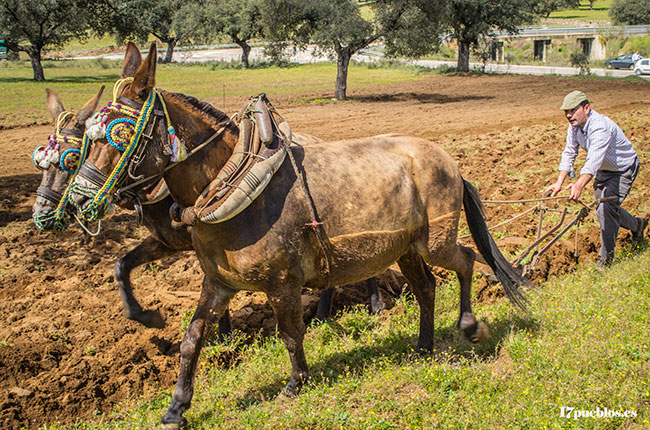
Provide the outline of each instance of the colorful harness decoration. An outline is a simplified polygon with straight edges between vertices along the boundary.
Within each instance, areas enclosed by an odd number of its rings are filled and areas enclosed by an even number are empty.
[[[32,157],[32,161],[35,167],[40,170],[47,170],[51,165],[56,164],[64,171],[73,175],[78,170],[81,158],[81,150],[74,148],[65,149],[60,155],[60,148],[62,144],[73,144],[78,146],[82,146],[82,139],[74,136],[62,135],[62,126],[74,113],[65,111],[60,113],[57,119],[55,133],[49,136],[47,146],[38,146],[34,151]],[[34,214],[33,219],[36,225],[39,230],[51,230],[59,232],[65,230],[70,223],[70,217],[66,214],[64,210],[60,210],[61,200],[59,200],[59,204],[56,210],[47,213],[38,215]],[[48,196],[49,200],[56,201],[53,198]],[[56,195],[53,191],[51,194]]]
[[[128,118],[120,118],[112,121],[106,128],[106,137],[110,145],[123,152],[131,141],[135,133],[134,127],[136,126],[136,121]]]
[[[35,167],[40,170],[47,170],[53,164],[59,164],[62,169],[69,173],[73,173],[78,167],[80,149],[71,149],[65,150],[63,154],[60,154],[60,146],[64,143],[69,143],[81,146],[82,142],[81,138],[61,134],[62,124],[74,113],[65,111],[58,115],[56,129],[53,135],[48,136],[48,144],[45,146],[39,146],[34,149],[32,156],[32,161]]]
[[[87,124],[88,128],[81,151],[81,160],[86,159],[92,141],[105,137],[110,145],[122,152],[122,156],[99,190],[90,189],[73,181],[66,190],[64,198],[68,198],[71,193],[76,193],[91,199],[84,207],[77,207],[77,213],[81,219],[90,222],[98,220],[107,214],[110,203],[110,196],[115,192],[119,182],[132,159],[136,150],[140,148],[141,138],[145,128],[151,119],[157,97],[162,106],[168,127],[170,143],[174,149],[172,156],[172,161],[179,161],[186,157],[186,151],[184,145],[176,138],[174,129],[171,124],[164,100],[156,89],[152,90],[140,111],[117,102],[121,87],[124,83],[132,81],[133,77],[116,81],[113,92],[113,100],[106,105],[101,111],[94,115],[91,122]],[[108,115],[112,110],[132,118],[121,118],[113,120],[107,125]]]

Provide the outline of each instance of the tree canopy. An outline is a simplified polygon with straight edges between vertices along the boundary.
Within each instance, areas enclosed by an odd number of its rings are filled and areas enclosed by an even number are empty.
[[[420,26],[425,22],[418,15],[411,0],[377,0],[364,5],[355,0],[323,0],[315,2],[305,2],[301,0],[263,0],[265,13],[263,14],[265,33],[272,41],[279,43],[288,40],[303,48],[309,43],[315,44],[318,52],[337,59],[337,74],[335,86],[335,98],[344,100],[347,96],[347,72],[352,55],[383,37],[387,40],[387,49],[393,53],[406,52],[405,46],[417,42],[422,46],[430,46],[435,38],[420,39],[410,31],[419,31],[421,36],[424,29]],[[428,35],[438,34],[437,29],[430,27]],[[370,12],[362,13],[362,8],[370,8]]]
[[[197,42],[209,42],[220,36],[226,36],[242,49],[241,63],[243,68],[249,68],[250,40],[262,36],[262,30],[260,0],[197,0],[187,3],[175,14],[173,28],[178,34],[183,34]]]
[[[645,25],[650,24],[650,0],[613,0],[610,9],[609,14],[612,19],[617,22],[630,25]]]
[[[533,22],[536,18],[535,2],[530,0],[447,0],[441,9],[439,2],[427,0],[415,0],[419,7],[431,21],[438,21],[442,13],[443,20],[450,32],[450,37],[458,41],[458,56],[457,67],[458,71],[465,72],[469,71],[469,61],[470,49],[477,46],[482,39],[492,34],[494,30],[499,30],[516,33],[519,26]]]
[[[34,75],[34,80],[42,82],[45,78],[41,62],[42,51],[46,47],[57,48],[70,39],[87,39],[88,31],[96,21],[98,3],[81,0],[0,0],[0,29],[5,40],[5,44],[8,49],[15,52],[21,51],[27,53],[30,59]]]
[[[547,17],[553,12],[558,10],[567,9],[577,8],[580,4],[580,0],[540,0],[536,2],[533,2],[534,12],[541,16]]]
[[[128,39],[132,39],[142,42],[146,42],[150,34],[167,44],[167,52],[163,62],[170,62],[173,57],[173,52],[178,41],[182,39],[184,35],[172,30],[174,16],[179,7],[177,2],[170,0],[107,0],[109,4],[103,15],[103,24],[101,30],[114,34],[120,42]]]

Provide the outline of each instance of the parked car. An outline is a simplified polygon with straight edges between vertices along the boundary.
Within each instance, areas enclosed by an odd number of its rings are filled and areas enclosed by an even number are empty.
[[[605,66],[610,69],[614,68],[617,69],[630,69],[630,70],[634,69],[634,63],[632,59],[632,54],[624,54],[612,59],[609,59],[604,62]]]
[[[638,60],[635,66],[634,71],[637,75],[646,74],[650,74],[650,58],[649,58]]]

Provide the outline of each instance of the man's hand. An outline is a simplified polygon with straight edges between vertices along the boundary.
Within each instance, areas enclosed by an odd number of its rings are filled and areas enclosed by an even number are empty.
[[[569,200],[577,202],[581,195],[582,191],[587,184],[591,179],[593,175],[587,174],[582,174],[575,183],[569,185],[564,189],[571,189],[570,193]]]
[[[564,189],[566,190],[571,189],[570,193],[569,200],[574,201],[578,201],[581,195],[581,193],[584,187],[585,186],[580,183],[580,181],[578,181],[574,183],[569,185]]]
[[[556,195],[561,189],[561,183],[556,182],[548,187],[543,193],[543,197],[552,197]]]

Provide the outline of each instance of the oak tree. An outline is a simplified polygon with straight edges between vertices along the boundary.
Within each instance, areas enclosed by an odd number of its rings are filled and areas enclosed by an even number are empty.
[[[24,52],[29,56],[33,72],[34,81],[45,81],[42,63],[43,49],[60,47],[70,39],[87,39],[89,29],[94,25],[97,12],[98,3],[81,0],[0,0],[0,32],[5,41],[4,44],[10,52]]]

